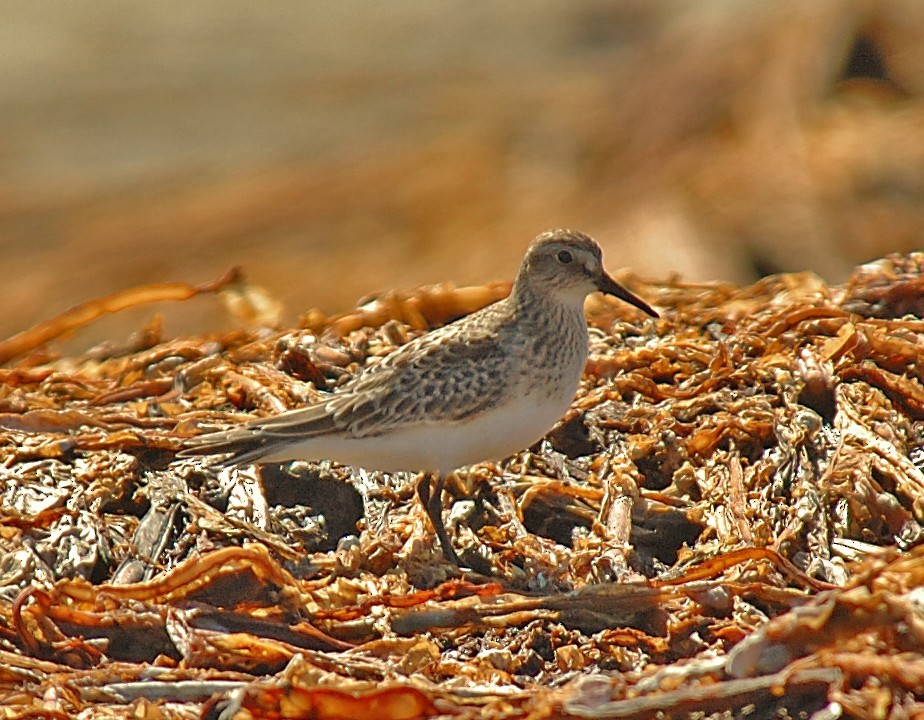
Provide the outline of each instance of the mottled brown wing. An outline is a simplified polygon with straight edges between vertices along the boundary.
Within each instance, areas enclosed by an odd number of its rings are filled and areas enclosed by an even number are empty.
[[[482,333],[468,325],[465,332],[453,332],[452,326],[447,326],[444,333],[425,336],[406,345],[384,360],[382,365],[372,368],[331,399],[327,407],[333,411],[335,425],[345,428],[355,437],[376,435],[400,425],[422,422],[457,421],[493,405],[503,398],[511,385],[511,365],[502,346],[504,341],[486,329]]]
[[[420,422],[455,421],[491,406],[503,398],[513,383],[511,362],[502,347],[510,348],[510,339],[496,323],[452,324],[404,345],[375,366],[370,367],[328,399],[274,417],[255,420],[235,429],[192,439],[180,456],[226,453],[234,453],[224,464],[252,461],[268,454],[278,444],[325,434],[339,434],[359,437],[379,435],[401,425]],[[480,312],[490,321],[491,307]]]

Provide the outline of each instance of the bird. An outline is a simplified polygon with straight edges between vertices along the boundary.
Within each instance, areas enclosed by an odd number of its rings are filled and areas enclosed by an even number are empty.
[[[646,302],[618,283],[603,268],[601,248],[589,235],[569,229],[551,229],[537,236],[527,249],[508,297],[409,341],[375,364],[369,366],[324,399],[268,418],[258,418],[235,428],[190,438],[179,456],[223,455],[221,466],[324,460],[373,471],[418,473],[417,494],[429,517],[446,560],[462,567],[442,522],[441,494],[448,473],[483,462],[501,460],[530,446],[545,436],[568,410],[575,397],[588,355],[589,337],[583,307],[586,296],[596,291],[621,299],[655,318],[659,315]]]

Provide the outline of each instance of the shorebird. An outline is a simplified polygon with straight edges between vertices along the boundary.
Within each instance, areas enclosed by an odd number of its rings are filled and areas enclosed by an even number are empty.
[[[320,460],[385,472],[408,471],[423,473],[416,490],[430,518],[446,559],[461,565],[442,522],[441,495],[447,473],[484,461],[500,460],[537,442],[554,426],[573,402],[588,354],[588,331],[583,309],[585,297],[596,290],[616,297],[657,318],[656,311],[605,273],[598,243],[580,232],[558,229],[539,234],[525,254],[510,296],[471,314],[410,341],[321,401],[266,419],[258,419],[236,428],[192,438],[180,456],[225,454],[222,465]]]

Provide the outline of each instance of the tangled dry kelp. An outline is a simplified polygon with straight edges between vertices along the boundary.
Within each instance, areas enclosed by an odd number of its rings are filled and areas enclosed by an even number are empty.
[[[388,296],[335,319],[309,313],[297,330],[248,332],[160,341],[154,328],[138,337],[139,346],[60,358],[27,354],[0,372],[0,477],[4,490],[0,529],[0,717],[251,718],[430,717],[599,718],[739,712],[764,717],[822,711],[828,716],[880,717],[924,711],[924,554],[920,544],[924,519],[922,255],[889,258],[858,269],[845,287],[829,288],[811,274],[771,277],[749,288],[671,283],[637,288],[664,313],[656,322],[599,299],[589,306],[593,351],[575,407],[544,442],[504,462],[461,471],[447,486],[447,515],[461,556],[478,571],[459,578],[435,547],[424,513],[412,500],[412,480],[312,463],[221,471],[173,458],[186,436],[313,400],[415,333],[496,299],[504,286],[459,291],[444,286]]]

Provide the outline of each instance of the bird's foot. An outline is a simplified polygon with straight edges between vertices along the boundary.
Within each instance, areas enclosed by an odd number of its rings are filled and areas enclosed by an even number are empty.
[[[425,473],[421,477],[417,485],[417,496],[427,513],[440,544],[444,558],[453,565],[461,569],[465,569],[462,561],[451,544],[449,536],[442,519],[442,505],[441,498],[446,479],[444,476]]]

